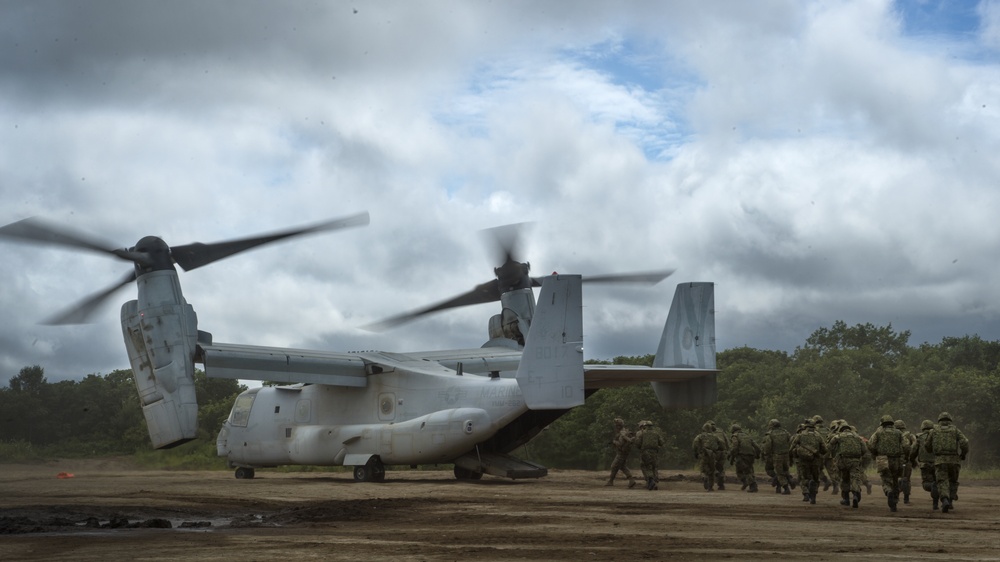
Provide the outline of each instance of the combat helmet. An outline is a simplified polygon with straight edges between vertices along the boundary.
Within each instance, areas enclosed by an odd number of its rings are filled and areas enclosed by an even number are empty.
[[[702,428],[704,432],[713,432],[715,428],[714,429],[714,425],[710,422],[706,422],[703,426]]]
[[[647,420],[643,420],[639,422],[638,427],[641,428],[646,427],[650,427],[654,424],[651,421]]]
[[[894,425],[895,428],[902,431],[906,430],[906,426],[903,420],[895,420]]]
[[[776,419],[773,419],[769,420],[768,425],[771,428],[776,428],[781,426],[780,421]]]
[[[892,416],[888,415],[883,415],[880,420],[880,424],[882,425],[893,424],[894,420]]]
[[[952,419],[951,415],[947,412],[941,412],[938,417],[938,422],[946,420],[948,421],[952,421]]]
[[[928,419],[926,419],[921,422],[921,430],[928,430],[933,429],[934,425],[932,421]]]
[[[812,417],[812,421],[818,426],[819,426],[825,422],[821,416],[822,415],[817,414]]]
[[[737,423],[733,423],[730,428],[731,433],[734,433],[742,430],[741,426]]]
[[[624,426],[625,424],[624,420],[620,417],[616,417],[613,421],[614,425],[619,426]]]

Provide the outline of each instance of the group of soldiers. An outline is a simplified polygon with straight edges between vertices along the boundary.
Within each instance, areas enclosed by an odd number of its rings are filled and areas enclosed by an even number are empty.
[[[907,430],[904,422],[887,415],[881,416],[879,428],[868,438],[861,436],[856,428],[843,419],[834,420],[827,426],[820,415],[805,419],[792,435],[776,418],[769,421],[767,430],[759,443],[737,423],[732,424],[728,435],[708,420],[693,441],[692,446],[706,491],[725,490],[725,461],[734,466],[741,489],[753,493],[759,491],[754,466],[756,460],[761,459],[776,493],[788,495],[798,485],[804,502],[815,504],[820,484],[825,492],[832,486],[834,494],[841,494],[841,505],[857,508],[860,502],[862,486],[871,494],[872,487],[865,470],[874,461],[890,511],[896,512],[901,494],[905,505],[910,503],[912,470],[919,467],[923,489],[931,494],[933,509],[948,513],[956,502],[960,467],[969,452],[969,441],[953,423],[950,413],[941,412],[937,424],[928,419],[921,423],[920,433],[914,434]],[[640,449],[642,471],[648,490],[658,489],[657,458],[664,439],[650,421],[641,421],[637,433],[629,432],[621,418],[614,419],[616,433],[613,444],[616,454],[606,486],[612,486],[619,470],[628,478],[630,489],[636,483],[625,463],[633,445]],[[790,473],[794,464],[796,477]]]

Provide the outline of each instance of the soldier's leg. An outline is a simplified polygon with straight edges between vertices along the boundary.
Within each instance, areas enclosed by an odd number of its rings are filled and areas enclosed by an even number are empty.
[[[950,486],[950,498],[953,502],[958,500],[958,496],[957,492],[959,485],[960,464],[953,464],[951,470],[949,474]]]
[[[864,474],[860,462],[855,461],[850,467],[850,485],[851,493],[853,497],[852,502],[852,508],[857,508],[860,502],[861,496],[860,491],[862,483],[862,478]]]
[[[947,513],[951,507],[951,496],[950,479],[948,465],[945,464],[935,465],[935,476],[942,512]]]
[[[719,490],[724,490],[725,474],[725,455],[724,451],[717,451],[715,457],[715,481]]]
[[[621,457],[621,455],[616,455],[611,465],[609,477],[605,485],[606,486],[612,486],[617,475],[623,464]]]
[[[904,504],[909,504],[911,491],[912,465],[904,459],[902,471],[902,476],[899,484],[901,493],[903,494],[903,498]]]

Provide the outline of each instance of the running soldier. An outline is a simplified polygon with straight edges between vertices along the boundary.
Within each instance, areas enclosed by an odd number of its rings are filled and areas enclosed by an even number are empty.
[[[959,485],[960,462],[965,460],[969,450],[969,444],[967,439],[964,435],[952,422],[951,415],[943,411],[938,418],[938,425],[932,429],[924,448],[935,454],[935,476],[941,503],[941,511],[945,513],[954,508],[953,502],[958,500],[957,490]]]
[[[646,482],[646,490],[658,490],[658,463],[660,450],[663,445],[663,439],[659,431],[654,427],[653,422],[644,419],[639,424],[634,443],[640,448],[640,467]]]
[[[916,446],[916,437],[906,429],[904,420],[895,420],[894,427],[902,432],[905,448],[909,452],[903,460],[902,472],[899,487],[903,495],[903,504],[910,504],[910,497],[912,489],[911,481],[913,465],[909,461],[909,457]]]
[[[729,457],[730,463],[735,465],[737,477],[742,485],[740,490],[746,490],[750,493],[756,493],[758,488],[754,471],[754,460],[760,458],[760,448],[750,435],[744,432],[739,424],[733,423],[730,429],[732,434]]]
[[[702,432],[693,439],[692,447],[695,458],[699,461],[699,469],[702,475],[704,489],[707,491],[712,491],[716,473],[717,475],[716,460],[721,454],[722,445],[715,434],[711,423],[707,422],[703,425]]]
[[[861,488],[862,458],[868,454],[867,447],[861,437],[853,431],[850,425],[845,420],[839,427],[838,431],[831,440],[831,453],[837,462],[837,469],[841,479],[841,505],[850,505],[854,508],[858,507],[861,496],[860,490]]]
[[[800,490],[802,494],[802,502],[808,502],[810,498],[808,486],[806,484],[806,469],[798,458],[795,449],[795,445],[797,438],[806,430],[806,423],[804,422],[798,425],[795,433],[792,437],[789,456],[789,464],[795,468],[795,475],[800,485]]]
[[[824,423],[823,418],[818,414],[813,416],[812,421],[814,422],[817,433],[819,433],[823,439],[828,451],[823,460],[823,465],[820,476],[824,492],[828,490],[832,484],[834,496],[839,493],[839,479],[836,473],[836,467],[831,455],[829,453],[829,442],[832,435],[833,422],[828,428]]]
[[[815,429],[815,423],[810,419],[805,421],[803,431],[799,433],[792,439],[790,448],[791,454],[795,459],[801,475],[799,484],[802,490],[804,497],[803,501],[807,501],[811,504],[815,504],[819,486],[820,474],[824,460],[828,452],[824,439]]]
[[[935,475],[935,455],[925,447],[934,425],[931,420],[924,420],[921,424],[921,432],[916,435],[916,445],[911,451],[909,461],[914,468],[919,465],[922,482],[922,488],[931,494],[933,505],[933,510],[939,510],[939,493],[936,482]]]
[[[791,476],[789,472],[789,453],[791,437],[787,430],[783,429],[778,419],[773,419],[768,422],[769,430],[763,440],[761,448],[763,456],[770,462],[774,472],[775,486],[775,492],[786,495],[790,495]]]
[[[897,508],[899,493],[899,480],[902,475],[902,466],[909,453],[905,443],[902,432],[895,428],[895,423],[893,417],[889,415],[883,415],[880,420],[881,425],[870,438],[868,445],[875,458],[877,469],[881,478],[883,491],[887,497],[887,501],[890,511],[895,512]]]
[[[635,438],[635,434],[628,430],[625,425],[624,420],[620,418],[615,418],[614,422],[615,432],[615,437],[613,438],[612,445],[615,451],[615,456],[611,466],[610,476],[605,485],[612,486],[619,471],[629,480],[628,488],[635,487],[636,482],[631,472],[627,466],[627,461]]]
[[[715,480],[719,490],[724,490],[725,476],[725,461],[729,454],[730,446],[728,437],[723,429],[718,429],[713,421],[707,422],[711,424],[712,430],[720,442],[721,448],[716,459],[716,469]]]

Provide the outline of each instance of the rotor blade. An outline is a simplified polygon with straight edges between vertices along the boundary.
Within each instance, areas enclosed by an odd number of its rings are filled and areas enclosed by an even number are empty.
[[[78,324],[87,323],[89,318],[104,301],[120,288],[136,280],[136,274],[134,269],[119,282],[105,290],[89,297],[73,307],[42,322],[42,324],[55,325]]]
[[[518,258],[521,248],[522,232],[526,230],[532,223],[528,222],[523,222],[499,226],[483,230],[482,232],[495,253],[496,266],[502,265],[510,261],[519,261]]]
[[[362,328],[371,331],[381,331],[398,326],[427,314],[451,308],[500,301],[500,292],[495,279],[476,286],[468,292],[426,308],[400,315],[365,326]]]
[[[582,276],[582,282],[589,283],[631,283],[655,285],[673,274],[675,270],[659,270],[655,271],[630,273],[624,274],[611,274],[592,276]],[[533,287],[540,287],[542,278],[538,277],[532,277]]]
[[[250,238],[208,244],[196,243],[171,247],[171,253],[175,262],[187,272],[194,269],[256,247],[273,242],[296,236],[351,227],[369,225],[370,219],[368,212],[364,212],[359,214],[306,227],[298,228]]]
[[[145,263],[146,259],[145,254],[129,252],[120,248],[115,248],[102,241],[51,224],[34,217],[30,217],[20,221],[0,227],[0,236],[32,242],[64,246],[72,248],[84,249],[105,254],[109,254],[128,261]]]

